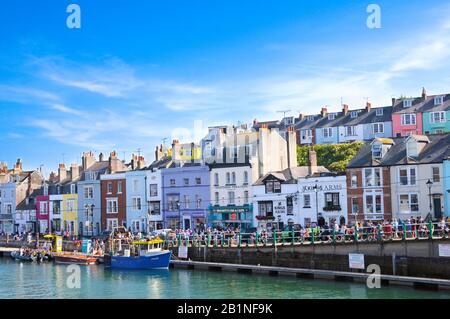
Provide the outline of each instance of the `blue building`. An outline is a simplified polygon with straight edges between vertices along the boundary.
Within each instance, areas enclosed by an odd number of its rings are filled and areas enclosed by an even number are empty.
[[[187,163],[178,167],[174,165],[170,168],[162,169],[162,189],[163,197],[162,209],[165,227],[174,229],[178,228],[189,229],[203,229],[207,224],[207,217],[210,200],[210,174],[209,167],[198,163]]]
[[[444,212],[446,217],[450,217],[450,158],[447,159],[443,161],[443,168],[444,175],[443,173],[444,183],[444,207],[445,211]]]

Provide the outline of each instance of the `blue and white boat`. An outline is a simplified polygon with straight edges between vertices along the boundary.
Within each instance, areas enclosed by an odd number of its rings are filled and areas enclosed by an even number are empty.
[[[109,256],[105,256],[104,263],[105,261],[105,266],[114,269],[133,269],[138,270],[161,269],[168,269],[171,258],[171,251],[162,249],[163,240],[159,239],[155,239],[147,241],[136,241],[131,244],[128,249],[123,249],[123,252],[115,253]]]

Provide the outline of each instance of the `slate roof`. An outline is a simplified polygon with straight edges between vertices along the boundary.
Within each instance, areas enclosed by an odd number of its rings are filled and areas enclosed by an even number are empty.
[[[388,166],[418,164],[441,163],[450,156],[450,133],[442,134],[429,135],[428,138],[430,142],[424,147],[417,158],[407,158],[406,153],[406,143],[407,137],[399,138],[394,138],[394,144],[380,161],[373,161],[371,150],[371,143],[367,142],[353,159],[348,163],[347,168],[354,168],[378,166]],[[419,141],[424,141],[423,137],[419,136],[415,137],[419,137]]]
[[[450,111],[450,94],[439,94],[437,95],[433,95],[427,96],[425,100],[421,97],[417,97],[411,98],[413,101],[413,105],[407,108],[403,107],[403,101],[408,99],[410,98],[399,99],[396,100],[394,106],[394,113],[402,114],[411,113],[416,113],[420,112],[422,113],[426,112],[443,111]],[[440,97],[438,96],[443,96],[445,101],[440,105],[434,105],[434,101],[435,97]]]
[[[259,178],[253,185],[263,185],[265,180],[270,176],[272,176],[278,179],[283,183],[289,184],[290,183],[295,183],[298,178],[309,176],[309,166],[303,166],[299,167],[296,167],[284,169],[285,170],[275,172],[271,172]],[[318,174],[325,173],[329,172],[329,170],[322,166],[317,166]]]

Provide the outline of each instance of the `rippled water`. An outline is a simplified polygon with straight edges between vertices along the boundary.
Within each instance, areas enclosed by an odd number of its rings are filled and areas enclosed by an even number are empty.
[[[384,287],[380,289],[369,289],[363,284],[316,280],[300,279],[292,277],[271,277],[263,275],[240,274],[231,272],[212,272],[188,270],[128,271],[105,270],[102,265],[94,266],[81,266],[81,288],[68,289],[67,282],[70,275],[67,265],[20,263],[5,257],[0,259],[0,298],[123,298],[177,299],[194,298],[211,298],[215,299],[240,298],[297,298],[301,299],[322,298],[443,298],[450,299],[450,292],[442,291],[426,291],[403,287]]]

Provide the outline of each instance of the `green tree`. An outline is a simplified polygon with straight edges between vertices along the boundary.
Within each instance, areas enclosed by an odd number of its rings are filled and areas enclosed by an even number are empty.
[[[318,165],[323,166],[327,168],[331,171],[338,172],[343,172],[351,159],[356,155],[364,144],[364,142],[353,142],[346,144],[332,144],[316,145],[313,147],[317,154]],[[297,152],[298,166],[306,166],[308,162],[308,152],[309,146],[297,146]]]

